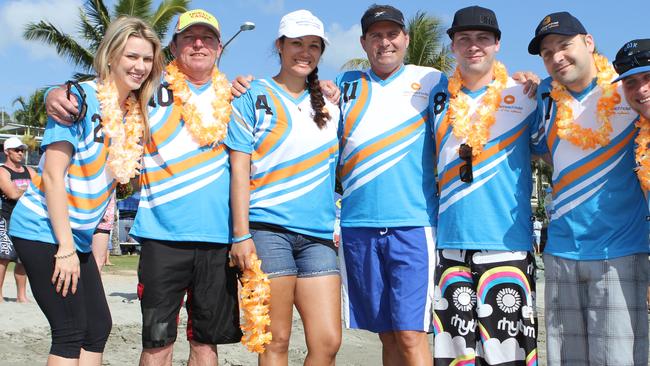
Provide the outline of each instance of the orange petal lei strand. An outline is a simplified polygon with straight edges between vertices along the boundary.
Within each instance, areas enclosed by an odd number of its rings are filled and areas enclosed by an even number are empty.
[[[126,101],[126,117],[123,117],[118,100],[118,93],[114,82],[105,80],[97,83],[97,98],[100,104],[102,132],[110,141],[108,148],[107,166],[117,181],[122,184],[128,183],[130,179],[138,175],[141,168],[140,163],[144,147],[140,144],[144,131],[144,125],[140,107],[134,95],[130,93]]]
[[[450,100],[448,110],[445,118],[449,119],[452,126],[453,134],[458,138],[466,141],[466,143],[472,147],[472,152],[473,156],[477,156],[482,152],[485,145],[489,139],[491,126],[495,123],[495,113],[501,102],[501,94],[507,83],[508,78],[507,71],[504,65],[499,62],[495,62],[493,66],[494,81],[489,85],[480,105],[476,109],[477,120],[472,123],[474,116],[469,114],[469,98],[462,90],[462,77],[458,66],[453,75],[449,80],[448,84],[448,88],[450,95]]]
[[[241,300],[240,304],[243,314],[243,320],[241,327],[244,334],[241,341],[251,352],[262,353],[265,351],[265,345],[271,342],[272,338],[272,334],[266,330],[270,325],[269,307],[271,294],[270,291],[270,282],[267,275],[261,269],[261,261],[257,258],[256,254],[251,254],[252,267],[245,270],[241,278],[242,286],[240,293]]]
[[[186,82],[186,77],[179,69],[176,61],[172,61],[166,68],[165,80],[169,83],[169,87],[173,92],[175,104],[182,108],[181,116],[189,133],[200,146],[211,145],[221,142],[226,137],[228,124],[230,120],[231,112],[230,98],[231,99],[230,85],[225,75],[218,70],[216,66],[213,68],[212,77],[212,88],[215,94],[215,98],[211,104],[213,111],[212,118],[202,116],[200,112],[194,104],[189,101],[192,94]]]
[[[636,171],[642,187],[645,191],[650,191],[650,156],[648,147],[650,143],[650,121],[641,116],[640,116],[635,126],[639,128],[639,133],[635,140],[636,144],[636,161],[638,165]]]
[[[594,60],[598,71],[597,76],[597,83],[602,92],[597,104],[597,119],[603,124],[595,131],[590,128],[583,127],[574,122],[572,107],[573,98],[567,90],[565,86],[554,80],[552,83],[551,98],[556,101],[557,109],[555,123],[556,123],[559,137],[585,150],[594,148],[598,146],[606,146],[610,141],[609,135],[612,133],[612,127],[609,118],[614,112],[614,108],[621,100],[620,96],[616,90],[618,83],[611,85],[611,81],[616,74],[613,68],[605,56],[594,54]]]

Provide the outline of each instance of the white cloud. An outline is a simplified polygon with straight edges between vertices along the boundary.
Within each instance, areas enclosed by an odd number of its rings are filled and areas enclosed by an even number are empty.
[[[347,61],[353,58],[366,58],[366,55],[361,46],[359,40],[361,33],[361,29],[360,25],[356,24],[351,27],[346,29],[341,25],[337,23],[333,23],[332,25],[325,28],[330,30],[325,34],[330,43],[329,47],[325,50],[322,60],[324,64],[336,70],[340,70],[340,67]]]
[[[481,304],[476,307],[477,316],[480,318],[484,318],[490,316],[493,312],[492,306],[489,304]]]
[[[520,347],[516,339],[512,338],[508,338],[502,344],[497,338],[491,338],[485,342],[485,346],[480,341],[477,346],[477,355],[482,357],[486,360],[488,364],[497,364],[525,360],[526,358],[525,350]],[[484,350],[488,350],[487,354]]]
[[[448,358],[455,359],[460,356],[476,354],[475,353],[474,349],[466,346],[465,340],[462,336],[457,336],[452,339],[450,333],[446,332],[443,332],[435,336],[434,343],[434,353],[437,358]]]
[[[440,311],[447,310],[449,306],[447,300],[443,297],[442,296],[440,287],[436,285],[434,288],[434,309]]]
[[[37,22],[41,20],[49,21],[60,30],[68,34],[74,34],[77,28],[77,23],[79,15],[79,7],[82,5],[81,0],[58,0],[54,2],[47,0],[28,0],[24,1],[9,1],[0,6],[0,23],[4,25],[3,30],[0,34],[0,53],[5,53],[7,49],[17,46],[26,50],[31,58],[42,59],[52,57],[57,57],[54,48],[46,45],[38,41],[28,41],[23,38],[24,29],[26,24],[32,22]]]

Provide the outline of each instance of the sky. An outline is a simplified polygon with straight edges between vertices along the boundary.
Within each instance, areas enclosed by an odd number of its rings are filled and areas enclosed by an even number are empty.
[[[192,0],[189,8],[202,8],[214,14],[220,22],[224,41],[232,36],[243,22],[250,21],[257,25],[253,31],[242,32],[227,48],[221,61],[220,68],[231,79],[238,75],[252,74],[257,77],[273,76],[279,71],[279,62],[272,49],[281,16],[297,9],[308,9],[324,22],[326,34],[330,41],[319,66],[319,78],[332,80],[340,70],[340,66],[348,59],[365,56],[359,42],[361,31],[359,23],[363,13],[373,0]],[[511,71],[532,71],[543,77],[547,75],[540,58],[527,54],[527,46],[539,21],[547,14],[558,11],[568,11],[578,18],[594,37],[597,49],[611,60],[622,45],[631,39],[650,38],[650,0],[620,0],[616,1],[588,0],[561,1],[557,0],[533,1],[517,0],[467,1],[407,0],[378,2],[390,4],[400,9],[408,20],[418,11],[424,11],[441,19],[446,28],[450,26],[455,11],[466,6],[478,5],[495,10],[502,33],[501,48],[497,58]],[[3,29],[0,33],[0,109],[12,113],[17,107],[11,103],[19,96],[27,97],[37,88],[64,82],[76,71],[74,66],[56,54],[54,48],[35,41],[26,41],[21,37],[25,24],[46,19],[68,34],[76,35],[79,8],[84,0],[0,0],[0,23]],[[114,7],[115,0],[104,0],[110,10]],[[447,45],[450,39],[444,34],[443,40]],[[153,0],[156,7],[160,0]]]

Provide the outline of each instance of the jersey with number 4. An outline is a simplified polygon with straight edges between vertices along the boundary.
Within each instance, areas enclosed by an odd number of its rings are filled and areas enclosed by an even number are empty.
[[[93,232],[102,218],[116,185],[112,174],[106,165],[109,142],[101,132],[101,113],[96,94],[96,81],[79,83],[86,95],[87,111],[83,120],[70,126],[65,126],[48,119],[41,147],[45,151],[52,143],[67,142],[73,146],[73,154],[64,179],[67,196],[69,220],[76,249],[81,252],[90,252]],[[58,243],[49,218],[42,177],[46,154],[42,155],[36,174],[28,188],[16,205],[11,218],[10,235],[30,240],[54,244]],[[72,89],[78,99],[81,98],[77,90]]]
[[[335,171],[338,154],[338,142],[337,133],[339,109],[334,105],[326,101],[326,108],[331,118],[321,130],[314,121],[309,92],[305,91],[298,97],[291,96],[272,79],[254,80],[248,92],[233,101],[233,117],[229,126],[228,144],[231,148],[251,155],[250,206],[249,221],[277,225],[291,231],[332,241],[335,218],[335,200],[334,195]]]
[[[406,65],[383,81],[371,70],[346,72],[338,76],[336,82],[342,93],[340,139],[341,149],[338,174],[343,187],[341,227],[389,227],[434,226],[436,221],[437,202],[434,172],[434,145],[428,115],[429,92],[444,76],[436,69],[411,65]]]
[[[553,206],[548,233],[548,240],[545,251],[553,255],[575,260],[603,260],[640,253],[650,252],[648,240],[648,227],[645,221],[648,214],[648,207],[635,172],[634,140],[637,134],[634,124],[637,115],[622,97],[610,119],[612,131],[609,135],[610,143],[585,150],[558,136],[558,126],[556,122],[557,106],[550,97],[552,86],[550,77],[538,87],[538,107],[541,112],[541,122],[545,130],[545,137],[541,143],[551,153],[554,167],[553,176]],[[602,93],[595,81],[582,92],[572,94],[571,105],[575,124],[596,131],[603,124],[597,117],[597,104]],[[622,86],[617,87],[618,96],[623,96]]]
[[[141,180],[141,196],[138,210],[130,235],[135,237],[176,242],[203,242],[219,244],[230,242],[231,234],[229,197],[230,177],[230,168],[227,150],[223,143],[212,146],[200,146],[190,134],[181,116],[181,106],[174,103],[173,91],[163,84],[154,97],[153,107],[149,110],[149,118],[151,137],[149,143],[145,147]],[[202,118],[213,118],[212,102],[215,97],[211,81],[200,88],[188,83],[192,95],[189,99],[196,107]]]
[[[532,226],[530,201],[532,185],[531,164],[531,141],[538,139],[536,102],[525,94],[522,86],[509,78],[506,87],[501,94],[502,100],[495,114],[495,121],[489,130],[489,138],[481,153],[472,159],[473,182],[461,182],[459,171],[467,162],[459,157],[459,146],[467,142],[465,137],[458,137],[453,132],[453,126],[447,117],[449,102],[448,86],[446,81],[437,85],[431,93],[431,108],[435,138],[440,198],[438,224],[438,248],[449,249],[526,251],[531,249]],[[488,87],[484,87],[476,91],[462,90],[468,97],[470,123],[476,123],[478,119],[476,111],[482,104]]]

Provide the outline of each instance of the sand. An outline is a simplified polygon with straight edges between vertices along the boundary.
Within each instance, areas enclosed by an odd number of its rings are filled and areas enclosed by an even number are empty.
[[[49,351],[50,341],[49,327],[46,319],[33,299],[31,291],[27,292],[32,302],[28,304],[15,303],[16,294],[13,274],[7,273],[4,288],[5,303],[0,303],[0,366],[27,366],[44,364]],[[103,280],[113,320],[113,328],[104,355],[104,365],[136,365],[140,354],[140,327],[141,319],[139,302],[136,295],[137,278],[134,271],[120,275],[104,274]],[[336,362],[341,365],[381,365],[381,347],[377,336],[369,332],[352,330],[344,330],[343,343]],[[249,352],[240,344],[219,346],[219,365],[256,365],[257,356]],[[298,314],[295,312],[289,356],[291,365],[302,365],[306,352],[304,334]],[[186,314],[183,309],[178,332],[179,336],[174,347],[174,365],[186,365],[189,348],[185,335]]]

